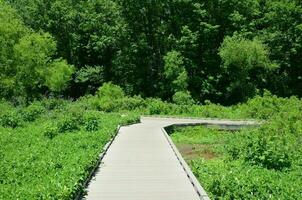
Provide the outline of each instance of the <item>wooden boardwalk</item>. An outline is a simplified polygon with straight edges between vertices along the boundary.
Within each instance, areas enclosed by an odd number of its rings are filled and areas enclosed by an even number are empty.
[[[196,179],[162,127],[174,124],[200,123],[227,124],[232,125],[245,124],[248,122],[207,120],[185,119],[153,118],[145,117],[141,119],[141,123],[128,126],[122,127],[105,155],[99,168],[87,188],[87,194],[83,199],[94,200],[194,200],[209,199],[207,195]]]

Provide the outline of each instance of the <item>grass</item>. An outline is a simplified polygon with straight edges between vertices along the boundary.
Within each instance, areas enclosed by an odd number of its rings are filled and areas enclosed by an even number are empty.
[[[222,149],[222,145],[228,137],[228,133],[224,131],[220,131],[216,129],[211,129],[206,128],[194,127],[189,128],[179,128],[173,131],[177,131],[172,135],[172,138],[177,147],[182,153],[185,159],[188,161],[201,157],[205,159],[213,159],[217,157],[222,156],[223,152]]]
[[[286,168],[282,170],[270,169],[259,165],[253,164],[244,159],[244,154],[245,150],[242,150],[236,158],[232,157],[234,149],[244,147],[245,143],[250,144],[247,134],[251,134],[251,130],[244,130],[240,132],[234,132],[222,131],[201,127],[191,127],[189,128],[183,128],[176,130],[171,135],[172,139],[191,168],[193,172],[207,192],[211,199],[287,199],[299,199],[302,195],[301,184],[302,186],[302,166],[298,159],[290,168]],[[299,150],[294,153],[299,155]]]
[[[70,120],[65,120],[71,116],[65,111],[73,112],[71,108],[66,108],[49,111],[46,111],[33,122],[21,122],[23,124],[15,128],[5,127],[0,127],[0,142],[1,146],[0,153],[0,199],[72,199],[78,190],[82,190],[82,184],[95,164],[105,144],[110,140],[119,124],[124,124],[136,119],[129,116],[125,116],[115,113],[105,113],[96,111],[82,110],[77,111],[83,116],[83,122],[77,121],[78,127],[67,130],[72,126],[65,126],[64,132],[59,131],[52,137],[45,135],[45,131],[50,126],[55,127],[64,124],[70,125]],[[98,128],[92,131],[85,129],[88,121],[84,117],[92,115],[98,119]]]
[[[209,193],[213,199],[299,199],[302,195],[301,187],[302,183],[302,151],[301,147],[302,135],[302,104],[300,99],[294,97],[288,98],[279,98],[273,95],[267,94],[263,97],[257,96],[245,103],[228,107],[213,104],[205,105],[178,105],[164,102],[158,99],[144,99],[140,97],[130,97],[124,96],[112,98],[106,96],[85,96],[74,102],[60,99],[45,99],[26,106],[14,106],[9,103],[0,101],[0,199],[72,199],[77,192],[83,189],[83,183],[92,168],[95,164],[105,144],[110,140],[118,125],[136,122],[139,115],[159,115],[186,116],[203,118],[258,119],[268,121],[263,127],[239,132],[229,132],[199,127],[178,130],[172,136],[174,141],[190,165],[194,173]]]

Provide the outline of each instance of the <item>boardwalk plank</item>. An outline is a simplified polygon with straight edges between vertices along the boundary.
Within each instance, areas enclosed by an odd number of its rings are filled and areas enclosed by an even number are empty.
[[[147,117],[141,119],[141,123],[121,128],[117,136],[111,145],[103,159],[101,164],[95,176],[91,181],[87,189],[87,194],[84,198],[88,200],[198,200],[203,199],[198,193],[188,177],[188,174],[183,168],[177,156],[173,150],[165,134],[162,130],[163,127],[173,124],[210,122],[214,123],[235,124],[250,123],[248,122],[210,120],[182,119],[156,119]],[[201,188],[200,184],[195,182],[194,184]],[[203,193],[205,199],[209,199],[205,193]],[[192,173],[188,173],[192,176]]]

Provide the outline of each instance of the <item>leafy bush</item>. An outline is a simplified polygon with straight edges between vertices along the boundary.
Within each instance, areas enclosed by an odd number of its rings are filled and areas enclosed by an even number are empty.
[[[73,199],[75,193],[83,188],[83,183],[86,179],[89,172],[95,165],[99,155],[105,145],[111,138],[119,124],[124,124],[138,119],[138,115],[132,114],[115,114],[83,109],[81,103],[75,102],[68,102],[68,105],[63,108],[48,111],[41,114],[34,123],[26,122],[17,129],[13,129],[0,126],[0,184],[1,186],[0,199]],[[5,111],[9,116],[18,117],[18,111],[23,108],[9,108]],[[65,131],[73,131],[80,130],[75,134],[60,134]],[[88,133],[92,130],[96,130],[96,126],[97,130],[92,134]],[[98,120],[98,126],[94,123]],[[14,187],[16,183],[19,187]],[[14,173],[11,173],[13,169]]]
[[[249,117],[252,118],[269,119],[273,115],[278,113],[283,110],[282,108],[286,107],[285,104],[287,103],[286,99],[280,98],[266,91],[263,96],[257,96],[253,99],[249,99],[247,103],[241,106],[241,110],[244,110]]]
[[[207,103],[209,104],[203,106],[199,108],[199,116],[205,117],[208,118],[240,118],[240,114],[238,117],[238,114],[235,114],[231,107],[226,107],[219,105],[211,103]]]
[[[98,90],[97,94],[98,99],[94,99],[97,101],[91,101],[91,103],[94,103],[100,111],[101,110],[107,112],[115,112],[121,109],[120,107],[123,102],[124,99],[128,99],[125,97],[124,91],[120,87],[109,82],[110,83],[104,83]]]
[[[146,100],[147,102],[149,114],[153,115],[156,114],[154,115],[163,114],[168,114],[170,109],[170,105],[164,102],[159,99],[151,99],[151,98]]]
[[[57,127],[53,124],[47,124],[43,133],[44,136],[50,139],[52,139],[58,135],[58,131]]]
[[[97,106],[98,110],[104,111],[107,112],[116,112],[119,110],[118,103],[117,105],[118,101],[116,100],[109,101],[107,100],[99,100]]]
[[[219,133],[215,130],[205,130],[205,128],[190,128],[180,129],[172,134],[173,141],[180,145],[192,145],[192,151],[189,155],[185,150],[184,157],[188,159],[192,170],[212,199],[298,199],[301,195],[300,185],[302,184],[299,177],[302,175],[302,150],[301,146],[302,140],[302,128],[301,101],[296,98],[282,99],[266,94],[265,96],[250,100],[247,104],[252,103],[249,111],[246,103],[232,108],[232,113],[236,115],[249,116],[259,102],[259,110],[269,104],[269,108],[263,112],[253,114],[259,118],[268,118],[267,122],[257,128],[242,129],[240,132],[230,133],[223,131]],[[216,157],[208,158],[199,151],[193,149],[193,148],[207,148],[206,152],[213,152],[217,154]],[[204,109],[208,111],[216,110],[225,111],[219,106],[209,109],[208,104]],[[226,109],[227,115],[230,115],[230,110]],[[275,110],[273,103],[279,108]],[[266,105],[264,100],[268,100]]]
[[[86,113],[85,114],[83,118],[84,118],[83,122],[84,120],[84,130],[91,132],[93,131],[97,131],[100,127],[98,115],[99,114],[91,111]]]
[[[121,87],[120,87],[109,82],[110,83],[104,83],[98,90],[97,95],[102,99],[106,99],[113,100],[123,98],[125,96],[124,92]]]
[[[56,98],[45,98],[41,100],[41,104],[48,110],[52,110],[62,108],[65,106],[66,106],[67,103],[68,102],[62,99]]]
[[[119,125],[125,125],[129,124],[138,123],[140,122],[140,115],[139,115],[135,113],[131,113],[127,114],[122,114],[121,117],[121,124]]]
[[[31,122],[33,121],[42,114],[45,110],[45,108],[39,103],[33,103],[27,107],[23,109],[21,109],[21,115],[23,120],[27,122]]]
[[[290,168],[292,164],[292,156],[294,141],[296,136],[292,135],[289,129],[277,120],[275,121],[256,129],[249,133],[249,137],[247,138],[244,152],[244,160],[254,165],[256,165],[268,168],[269,169],[281,170],[285,168]]]
[[[81,109],[92,110],[100,110],[99,105],[99,98],[96,96],[91,95],[88,95],[81,97],[77,100],[76,104],[80,106],[81,107],[83,108]]]
[[[191,168],[193,172],[197,177],[209,195],[211,199],[223,199],[227,200],[240,199],[259,199],[263,200],[270,199],[299,199],[301,195],[300,187],[301,181],[298,177],[301,172],[286,173],[278,171],[269,170],[253,166],[248,166],[244,165],[240,162],[226,162],[218,160],[205,161],[205,160],[196,159],[190,163]]]
[[[243,134],[237,133],[230,137],[226,143],[228,143],[225,145],[226,159],[227,160],[237,160],[241,158],[244,153],[246,146],[245,142],[246,142],[247,133]]]
[[[2,114],[4,113],[13,112],[11,111],[15,110],[15,107],[10,103],[6,101],[1,101],[1,98],[0,100],[0,109]]]
[[[119,103],[117,105],[121,110],[125,110],[132,111],[137,110],[144,111],[144,110],[147,106],[147,104],[145,100],[141,97],[140,96],[137,96],[133,97],[127,97],[119,100]]]
[[[178,105],[193,105],[195,103],[192,97],[188,91],[184,92],[180,91],[182,92],[177,92],[174,94],[172,98],[174,103]]]
[[[165,63],[164,68],[164,74],[165,78],[169,81],[169,86],[172,87],[168,89],[172,92],[186,91],[185,90],[187,89],[188,85],[188,75],[184,65],[184,58],[181,54],[180,52],[174,51],[169,51],[164,58],[163,57]]]
[[[275,63],[271,62],[269,58],[269,50],[260,40],[256,39],[250,40],[242,38],[235,35],[232,37],[226,36],[219,50],[219,54],[222,60],[224,69],[226,71],[226,75],[230,81],[230,85],[226,88],[229,100],[231,103],[244,101],[251,97],[255,96],[257,87],[259,83],[263,82],[266,73],[267,74],[272,70],[278,67]],[[262,77],[256,78],[258,74],[253,74],[258,70],[262,70],[261,72]]]
[[[0,117],[0,125],[4,127],[8,127],[15,128],[20,125],[21,125],[21,119],[19,115],[16,111],[12,112],[6,114],[2,114]]]
[[[59,132],[62,133],[67,132],[71,132],[76,131],[80,129],[80,122],[79,122],[77,117],[71,115],[67,115],[67,116],[62,117],[59,121],[57,125],[58,129]]]
[[[88,119],[86,122],[85,120],[85,124],[84,126],[86,131],[97,131],[99,128],[99,123],[97,119],[98,118],[92,118]]]

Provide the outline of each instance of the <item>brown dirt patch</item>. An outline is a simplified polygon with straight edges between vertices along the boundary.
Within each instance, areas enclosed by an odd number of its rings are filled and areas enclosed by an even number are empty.
[[[188,161],[198,158],[202,158],[208,160],[214,159],[218,157],[220,155],[218,155],[214,152],[212,150],[213,145],[201,144],[176,144],[177,147],[180,152],[184,158],[184,159]]]

